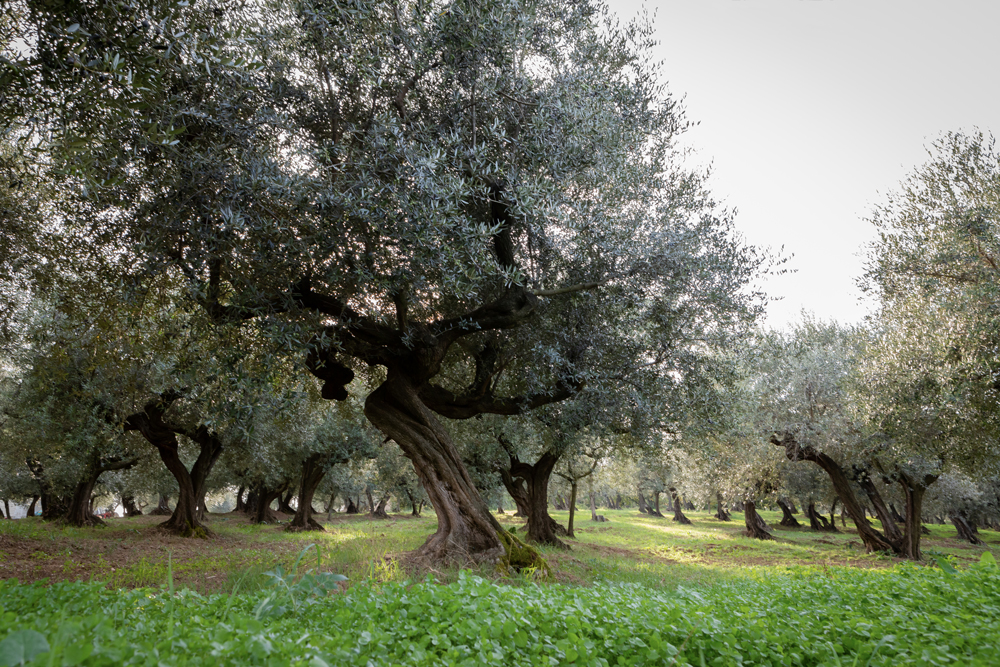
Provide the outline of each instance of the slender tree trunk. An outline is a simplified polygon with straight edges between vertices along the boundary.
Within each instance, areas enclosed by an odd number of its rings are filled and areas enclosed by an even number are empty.
[[[246,507],[244,499],[245,486],[239,486],[237,490],[236,495],[235,507],[234,511],[242,512],[245,511]]]
[[[774,538],[769,531],[766,524],[757,512],[755,503],[752,501],[746,501],[743,503],[746,529],[745,536],[762,540],[773,540]]]
[[[399,445],[406,457],[410,459],[437,515],[438,530],[413,554],[418,558],[432,562],[450,562],[464,564],[471,562],[495,562],[507,553],[499,535],[503,529],[490,512],[472,481],[458,452],[446,431],[418,396],[417,389],[405,375],[396,368],[389,368],[386,381],[368,396],[365,406],[365,413],[371,423]]]
[[[903,539],[903,533],[898,527],[896,518],[898,514],[891,506],[887,507],[885,502],[870,476],[866,474],[857,479],[858,485],[864,490],[872,505],[876,517],[880,522],[886,538],[891,542],[901,544]]]
[[[830,513],[830,524],[835,527],[836,522],[835,515],[835,510],[838,503],[838,499],[836,497],[831,504]],[[863,516],[863,510],[862,513]]]
[[[294,531],[313,530],[324,531],[323,526],[313,518],[312,502],[317,488],[326,474],[327,457],[319,453],[313,453],[303,461],[301,481],[299,485],[298,507],[292,520],[286,530]],[[332,498],[328,508],[332,506]]]
[[[26,516],[31,517],[35,516],[36,503],[41,497],[36,495],[32,496],[31,500]]]
[[[569,505],[569,516],[567,524],[567,537],[575,539],[574,530],[574,518],[575,514],[578,485],[576,481],[571,483],[571,493]]]
[[[783,514],[782,520],[780,521],[779,525],[789,527],[801,527],[801,524],[793,517],[792,509],[788,502],[781,498],[778,498],[777,503]]]
[[[922,504],[927,488],[937,479],[937,475],[914,476],[902,471],[898,471],[899,483],[903,489],[906,501],[906,514],[904,528],[904,541],[902,555],[906,558],[917,560],[921,559],[920,539],[922,531]]]
[[[693,523],[684,514],[682,510],[681,501],[680,497],[675,488],[671,487],[667,489],[671,497],[673,505],[673,511],[674,515],[672,520],[683,525],[690,525]]]
[[[590,508],[592,521],[599,521],[597,512],[596,511],[595,495],[592,491],[589,495]]]

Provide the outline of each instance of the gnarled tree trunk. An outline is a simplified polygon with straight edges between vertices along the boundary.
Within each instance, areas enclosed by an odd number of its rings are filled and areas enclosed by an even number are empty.
[[[851,517],[868,552],[877,551],[887,551],[893,553],[900,553],[900,545],[892,542],[881,532],[875,529],[866,518],[862,507],[851,487],[848,478],[838,463],[824,453],[815,451],[812,447],[801,447],[791,434],[783,434],[781,439],[775,436],[771,437],[771,443],[784,448],[787,458],[792,461],[802,460],[811,461],[818,465],[827,473],[840,500]]]
[[[746,529],[745,536],[762,540],[774,540],[766,524],[760,516],[753,501],[746,501],[743,503]]]
[[[780,521],[779,525],[787,527],[801,527],[801,524],[794,518],[790,504],[780,497],[777,501],[777,503],[783,514],[782,520]]]
[[[169,516],[173,513],[169,506],[169,496],[166,495],[162,494],[158,494],[157,506],[149,512],[150,515],[157,516]]]
[[[957,537],[962,540],[974,545],[982,545],[983,541],[980,539],[974,526],[970,524],[964,515],[960,512],[954,512],[949,515],[951,520],[957,531]]]
[[[268,488],[265,482],[260,482],[254,486],[254,491],[255,501],[252,506],[251,523],[258,524],[269,524],[278,522],[278,518],[270,506],[276,500],[284,493],[288,485],[286,483],[276,488]]]
[[[717,502],[717,511],[715,515],[716,518],[721,521],[731,521],[730,513],[726,510],[720,493],[717,492],[716,496]]]
[[[399,445],[406,457],[410,459],[437,515],[438,529],[415,553],[418,558],[436,562],[468,563],[496,561],[505,555],[505,547],[499,536],[503,529],[489,511],[469,476],[458,452],[445,430],[418,396],[417,389],[399,369],[389,368],[386,381],[368,396],[365,405],[365,413],[371,423]]]
[[[681,499],[675,488],[671,487],[668,490],[672,500],[673,506],[673,511],[674,515],[672,520],[684,525],[690,525],[693,523],[684,514],[682,510]]]
[[[511,474],[510,470],[501,465],[498,468],[503,485],[515,503],[516,509],[515,517],[527,517],[529,513],[529,505],[527,491],[524,485],[524,480],[520,478],[514,478]]]
[[[291,531],[314,530],[321,531],[325,530],[321,524],[313,518],[313,509],[312,504],[316,489],[319,485],[326,473],[327,457],[320,453],[313,453],[303,461],[301,482],[299,486],[298,507],[292,520],[286,529]],[[332,507],[332,498],[329,506]]]
[[[169,424],[164,420],[164,416],[175,395],[147,405],[144,411],[126,418],[125,431],[138,430],[147,441],[155,447],[161,459],[178,483],[178,498],[173,514],[160,527],[187,537],[207,537],[209,532],[202,522],[204,514],[204,498],[205,480],[221,451],[221,441],[213,435],[203,426],[192,431],[174,424]],[[179,455],[177,433],[182,433],[197,443],[200,448],[199,455],[191,471],[186,468]]]
[[[559,457],[550,451],[545,451],[533,466],[514,458],[512,459],[511,474],[525,480],[528,503],[527,540],[537,543],[569,548],[555,535],[566,535],[566,530],[548,514],[548,484]]]
[[[902,543],[903,535],[897,524],[896,518],[898,514],[891,505],[887,507],[883,498],[869,475],[864,473],[857,480],[858,485],[864,490],[870,501],[876,515],[882,526],[882,530],[889,541],[895,543]]]
[[[810,526],[813,531],[837,532],[835,525],[831,525],[826,518],[826,517],[819,513],[815,506],[815,502],[811,501],[807,504],[806,516],[810,521]]]
[[[142,515],[141,509],[137,504],[134,497],[130,495],[121,495],[121,502],[123,507],[125,518],[131,518]]]

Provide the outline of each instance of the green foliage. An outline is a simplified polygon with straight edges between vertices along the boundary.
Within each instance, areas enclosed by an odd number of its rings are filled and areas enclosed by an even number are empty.
[[[338,584],[348,579],[342,575],[319,571],[322,561],[319,549],[315,544],[310,544],[301,551],[290,572],[286,573],[280,565],[265,574],[271,581],[270,587],[273,591],[256,606],[254,618],[280,617],[289,611],[299,611],[304,604],[314,604],[331,593],[340,590]],[[310,549],[316,550],[317,568],[311,569],[300,575],[297,574],[298,567]]]
[[[267,595],[203,596],[193,592],[113,591],[87,583],[22,586],[10,581],[0,585],[0,630],[8,647],[29,636],[40,647],[43,634],[49,650],[36,651],[30,664],[231,664],[256,665],[479,664],[483,665],[538,664],[620,665],[647,664],[706,665],[990,665],[1000,647],[997,600],[1000,595],[1000,569],[985,560],[949,577],[936,569],[905,566],[888,571],[829,570],[823,573],[789,574],[746,579],[697,590],[679,587],[672,593],[655,592],[641,586],[604,583],[588,588],[528,584],[518,587],[500,586],[464,572],[454,584],[440,585],[432,580],[356,587],[336,596],[317,596],[310,606],[257,620],[254,610]]]

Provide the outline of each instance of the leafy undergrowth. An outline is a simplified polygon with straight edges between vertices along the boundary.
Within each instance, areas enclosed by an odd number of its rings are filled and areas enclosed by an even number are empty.
[[[995,665],[1000,651],[1000,571],[989,555],[982,562],[957,572],[907,565],[885,570],[848,569],[760,571],[761,575],[701,588],[658,591],[634,584],[598,583],[591,587],[544,585],[503,586],[468,573],[446,586],[434,582],[355,585],[341,593],[335,583],[274,573],[273,589],[245,595],[204,595],[188,590],[110,590],[96,583],[19,584],[0,583],[0,664],[82,665],[443,665],[902,665]]]

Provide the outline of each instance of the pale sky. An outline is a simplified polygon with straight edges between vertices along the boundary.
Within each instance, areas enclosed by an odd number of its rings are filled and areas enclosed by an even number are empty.
[[[978,129],[1000,135],[1000,0],[646,0],[610,0],[610,5],[624,20],[645,8],[655,15],[659,57],[671,94],[684,97],[689,119],[700,123],[684,140],[698,150],[699,162],[713,165],[712,189],[718,199],[738,210],[737,225],[749,242],[795,255],[789,263],[796,273],[767,280],[765,291],[783,299],[769,306],[768,326],[783,327],[806,309],[820,317],[847,323],[859,322],[870,308],[859,300],[855,279],[863,272],[862,246],[874,237],[872,226],[862,219],[917,166],[927,159],[926,147],[944,131]]]

